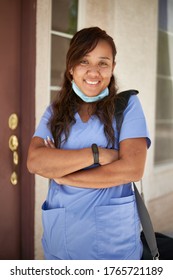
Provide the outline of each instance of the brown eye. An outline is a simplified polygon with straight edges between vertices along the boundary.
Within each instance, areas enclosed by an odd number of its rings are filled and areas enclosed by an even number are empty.
[[[109,64],[105,61],[100,61],[99,64],[100,67],[107,67],[108,65]]]
[[[86,59],[82,59],[80,62],[81,65],[88,65],[88,61]]]

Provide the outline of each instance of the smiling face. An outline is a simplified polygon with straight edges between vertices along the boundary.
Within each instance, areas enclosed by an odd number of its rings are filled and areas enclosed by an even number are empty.
[[[90,97],[99,95],[109,84],[114,68],[114,64],[112,50],[111,46],[105,41],[101,40],[92,51],[88,53],[83,57],[81,58],[79,62],[75,67],[70,70],[70,74],[72,75],[74,81],[81,91],[86,95]]]

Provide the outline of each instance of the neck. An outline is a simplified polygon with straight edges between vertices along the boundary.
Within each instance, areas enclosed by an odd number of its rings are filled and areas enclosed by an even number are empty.
[[[93,105],[95,104],[82,103],[78,111],[78,115],[79,114],[81,119],[85,122],[87,122],[91,116],[94,112],[95,105],[94,107]]]
[[[95,105],[94,107],[93,104],[83,103],[80,105],[79,112],[82,112],[86,114],[92,115],[94,110]]]

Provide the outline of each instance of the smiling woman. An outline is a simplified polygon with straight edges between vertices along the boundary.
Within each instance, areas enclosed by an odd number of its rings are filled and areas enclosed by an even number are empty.
[[[147,148],[150,144],[145,118],[141,105],[137,96],[131,96],[126,109],[120,135],[119,136],[115,118],[115,111],[117,103],[117,87],[113,72],[115,65],[116,48],[113,39],[103,30],[98,27],[84,28],[77,32],[72,39],[67,54],[63,85],[54,102],[46,110],[35,133],[30,145],[27,164],[30,172],[51,179],[47,197],[42,207],[43,215],[43,226],[44,230],[42,242],[46,259],[140,259],[142,255],[142,246],[140,238],[140,224],[131,182],[139,180],[143,174]]]
[[[95,48],[81,59],[77,65],[73,68],[70,71],[74,81],[78,86],[81,91],[86,95],[90,97],[99,95],[109,84],[114,68],[115,62],[114,64],[114,59],[111,46],[105,41],[100,40]]]

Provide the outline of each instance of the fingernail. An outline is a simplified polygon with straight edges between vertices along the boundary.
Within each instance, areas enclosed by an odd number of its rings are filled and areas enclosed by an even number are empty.
[[[45,138],[44,141],[45,145],[48,145],[47,140]]]

